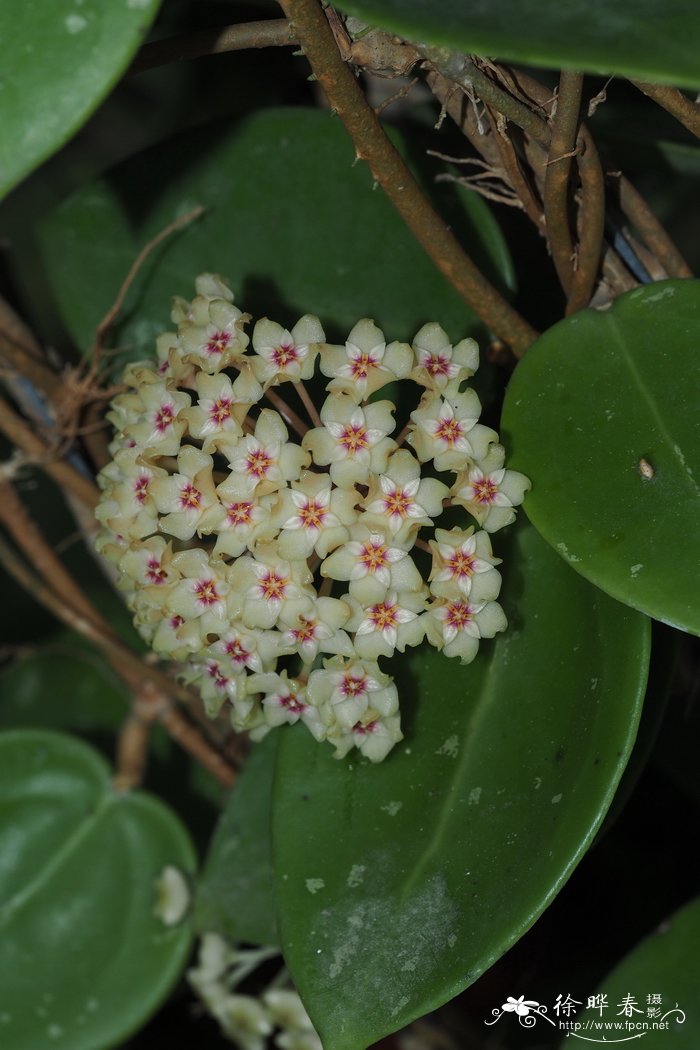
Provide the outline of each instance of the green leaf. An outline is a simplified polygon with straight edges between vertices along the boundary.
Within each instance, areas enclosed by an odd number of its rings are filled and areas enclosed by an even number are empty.
[[[700,510],[700,418],[697,405],[700,365],[695,349],[700,315],[700,281],[666,281],[629,292],[604,311],[586,310],[556,325],[538,340],[516,369],[508,389],[501,425],[513,454],[508,465],[527,473],[534,485],[524,505],[528,515],[541,534],[573,568],[614,597],[666,623],[696,633],[700,632],[700,536],[692,527]]]
[[[700,39],[700,12],[694,0],[619,0],[613,5],[607,0],[590,0],[585,4],[555,0],[501,0],[497,3],[465,3],[461,0],[340,0],[338,6],[344,11],[413,40],[444,45],[469,53],[556,68],[579,69],[607,74],[615,73],[639,78],[700,87],[697,50]]]
[[[182,971],[192,939],[189,919],[168,927],[155,914],[155,881],[166,866],[173,866],[191,877],[196,862],[188,834],[169,809],[145,793],[118,794],[112,789],[106,764],[92,749],[73,738],[45,731],[20,730],[0,733],[0,967],[3,1005],[0,1015],[3,1047],[9,1050],[29,1050],[56,1045],[70,1046],[70,1050],[93,1050],[118,1044],[156,1010]]]
[[[49,728],[80,735],[109,758],[113,755],[115,736],[126,718],[131,700],[128,689],[100,653],[78,635],[66,631],[56,634],[51,642],[33,650],[0,671],[0,728]],[[146,787],[176,807],[178,813],[193,829],[198,844],[206,849],[214,822],[221,806],[222,788],[209,772],[188,757],[157,723],[152,729],[149,741],[149,759],[146,771]]]
[[[272,946],[278,944],[278,937],[272,879],[272,865],[270,835],[270,818],[272,782],[278,735],[273,733],[253,748],[213,837],[198,886],[194,919],[197,930],[203,932],[214,930],[233,941]]]
[[[531,926],[581,859],[608,808],[634,740],[646,679],[649,650],[649,621],[613,601],[568,569],[527,524],[511,533],[507,546],[503,603],[510,620],[509,631],[492,644],[485,644],[475,663],[464,668],[433,650],[419,651],[399,663],[398,678],[403,710],[408,709],[407,739],[378,767],[353,759],[338,762],[304,730],[286,732],[280,743],[273,812],[273,843],[279,915],[285,959],[327,1050],[358,1050],[450,999],[479,976]]]
[[[124,0],[120,3],[77,4],[74,0],[52,0],[51,4],[7,3],[0,5],[0,38],[3,42],[2,115],[0,130],[0,197],[6,193],[43,160],[56,150],[85,122],[123,72],[138,47],[158,8],[158,0]]]
[[[208,209],[204,217],[160,246],[149,258],[127,297],[122,323],[112,336],[116,345],[130,348],[131,358],[151,354],[153,337],[166,328],[172,295],[192,295],[194,275],[203,271],[221,272],[231,280],[239,304],[256,316],[270,315],[291,324],[306,312],[317,313],[337,338],[344,337],[360,316],[372,316],[392,338],[410,338],[421,324],[437,317],[455,339],[475,330],[477,319],[422,252],[363,164],[354,164],[354,150],[339,120],[318,110],[268,110],[234,127],[219,125],[185,135],[135,157],[51,212],[41,226],[39,255],[25,252],[20,276],[28,293],[38,267],[49,276],[60,321],[83,350],[91,345],[96,324],[106,312],[140,248],[171,221],[201,203]],[[498,279],[499,272],[510,280],[510,263],[504,241],[486,205],[474,195],[442,187],[451,222],[477,259]]]
[[[606,1031],[602,1026],[605,1022],[626,1022],[648,1024],[648,1030],[634,1029],[646,1050],[696,1050],[700,1017],[700,987],[697,980],[697,961],[700,950],[700,899],[696,899],[677,912],[631,952],[601,984],[599,993],[607,996],[608,1006],[601,1010],[586,1010],[576,1019],[583,1023],[590,1022],[589,1036],[602,1040],[606,1033],[608,1042],[630,1035],[629,1031]],[[660,995],[659,1012],[653,1019],[646,1016],[648,995]],[[634,996],[636,1009],[642,1011],[627,1017],[621,1010],[624,998]],[[652,1028],[654,1023],[666,1023],[668,1028]],[[571,1044],[568,1038],[560,1046],[569,1048]],[[594,1026],[601,1023],[598,1031]]]

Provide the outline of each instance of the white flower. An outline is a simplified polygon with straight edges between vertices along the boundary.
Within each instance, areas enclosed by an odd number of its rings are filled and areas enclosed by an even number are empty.
[[[319,414],[324,426],[308,431],[301,445],[310,452],[315,463],[321,466],[330,465],[330,477],[338,487],[345,487],[366,481],[372,471],[381,471],[385,468],[389,453],[397,446],[388,436],[394,429],[393,406],[389,401],[373,402],[360,409],[348,396],[331,396],[325,402]]]
[[[364,520],[370,529],[375,522],[378,530],[388,530],[398,545],[408,541],[422,525],[431,523],[433,518],[441,513],[444,499],[449,495],[449,488],[440,481],[430,478],[421,478],[420,464],[408,450],[398,450],[389,459],[385,472],[380,473],[377,479],[372,479],[367,496],[362,504],[365,510]]]
[[[264,388],[286,381],[302,381],[312,377],[319,346],[326,338],[318,317],[305,314],[289,332],[277,323],[265,318],[258,321],[253,331],[252,342],[257,355],[251,361],[254,372]]]
[[[501,560],[493,557],[490,539],[486,532],[481,531],[475,534],[471,527],[465,531],[457,528],[450,531],[436,529],[436,539],[429,542],[433,555],[433,563],[430,575],[430,590],[432,594],[446,598],[470,596],[472,602],[477,604],[495,599],[500,591],[501,581],[500,573],[494,568]]]
[[[222,449],[228,456],[231,470],[245,480],[249,491],[255,491],[261,495],[274,490],[287,481],[298,478],[303,468],[308,465],[309,457],[300,447],[289,442],[287,429],[280,415],[272,409],[262,409],[256,423],[254,435],[248,435]]]
[[[418,646],[424,635],[423,618],[419,615],[425,608],[425,594],[418,592],[388,592],[381,600],[363,609],[354,604],[355,614],[348,626],[349,630],[355,629],[355,650],[362,659],[376,660],[380,656],[391,656],[396,649],[402,653],[407,646]]]
[[[462,340],[453,348],[446,333],[439,324],[432,322],[423,326],[412,341],[415,354],[415,367],[410,376],[418,383],[435,391],[444,392],[447,388],[456,390],[462,381],[472,376],[478,368],[479,360],[478,346],[473,339]]]
[[[412,426],[407,439],[414,449],[419,460],[425,462],[434,459],[436,469],[442,471],[464,469],[473,460],[482,459],[487,453],[490,444],[499,438],[495,431],[478,423],[481,407],[478,397],[471,389],[461,393],[452,393],[449,398],[437,397],[431,394],[425,395],[418,409],[411,413]]]
[[[503,467],[504,453],[502,446],[494,445],[487,457],[478,465],[472,466],[457,478],[451,494],[454,502],[465,507],[486,531],[492,533],[516,520],[514,507],[523,501],[525,493],[530,487],[530,481],[526,476],[518,472],[507,470]]]
[[[386,345],[383,333],[370,319],[363,319],[356,324],[350,334],[344,348],[326,344],[322,349],[320,361],[321,371],[332,379],[327,388],[331,393],[342,392],[348,394],[358,403],[391,381],[407,376],[413,364],[411,348],[406,344],[396,342]]]
[[[305,472],[298,482],[292,482],[291,488],[281,491],[271,520],[280,528],[278,547],[281,556],[290,559],[307,559],[314,550],[322,557],[346,540],[349,534],[347,528],[356,518],[355,506],[358,494],[352,490],[333,488],[327,474]]]
[[[428,640],[438,648],[442,649],[447,657],[458,656],[461,663],[470,663],[476,655],[480,638],[493,636],[506,628],[507,622],[501,606],[495,602],[472,604],[465,598],[460,597],[448,600],[440,599],[425,616],[425,627]]]

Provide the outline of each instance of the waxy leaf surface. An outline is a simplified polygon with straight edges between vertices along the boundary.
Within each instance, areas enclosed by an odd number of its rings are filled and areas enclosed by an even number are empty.
[[[126,68],[156,13],[159,5],[158,0],[124,0],[120,2],[59,0],[39,4],[34,0],[0,4],[0,38],[3,48],[3,69],[0,83],[3,118],[0,124],[0,197],[58,148],[85,122]]]
[[[533,484],[524,509],[540,533],[574,569],[616,598],[668,624],[695,633],[700,632],[700,537],[696,526],[700,512],[700,362],[696,350],[700,319],[700,281],[669,281],[650,285],[622,296],[607,311],[586,310],[558,324],[542,336],[521,361],[509,385],[503,415],[503,433],[512,454],[509,465],[528,474]]]
[[[273,845],[281,936],[287,964],[327,1050],[358,1050],[450,999],[473,981],[525,932],[555,895],[586,850],[609,805],[634,740],[647,673],[650,621],[612,600],[571,571],[526,523],[506,537],[495,536],[495,550],[505,559],[504,607],[511,621],[508,632],[483,648],[474,664],[464,667],[426,648],[399,659],[398,678],[407,739],[378,767],[352,756],[339,763],[303,731],[286,733],[280,742],[273,806]]]
[[[697,50],[700,43],[700,12],[694,0],[618,0],[614,5],[605,0],[590,0],[585,4],[555,0],[478,0],[464,4],[463,0],[340,0],[339,7],[375,26],[386,28],[412,40],[444,45],[469,54],[506,59],[553,68],[564,68],[628,76],[696,87],[700,86]]]
[[[167,865],[191,877],[196,862],[188,834],[173,813],[155,798],[140,792],[121,794],[112,789],[107,764],[90,748],[73,738],[48,731],[18,730],[0,733],[0,1019],[3,1047],[13,1050],[65,1045],[74,1050],[91,1050],[118,1045],[153,1013],[180,975],[191,944],[190,919],[168,927],[156,914],[156,880]]]

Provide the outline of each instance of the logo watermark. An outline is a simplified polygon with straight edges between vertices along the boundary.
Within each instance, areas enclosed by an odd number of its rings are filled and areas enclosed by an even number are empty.
[[[584,1008],[590,1016],[576,1017],[577,1013],[584,1005],[584,1000],[577,1000],[570,994],[558,995],[550,1011],[547,1005],[521,996],[517,998],[508,996],[506,1002],[492,1010],[492,1019],[484,1021],[486,1025],[494,1025],[507,1015],[513,1016],[523,1028],[533,1028],[541,1020],[563,1032],[567,1036],[594,1043],[622,1043],[641,1039],[649,1033],[667,1031],[685,1022],[686,1015],[677,1002],[669,1007],[660,993],[650,992],[640,998],[628,992],[618,1003],[610,1003],[606,993],[597,993],[587,997]]]

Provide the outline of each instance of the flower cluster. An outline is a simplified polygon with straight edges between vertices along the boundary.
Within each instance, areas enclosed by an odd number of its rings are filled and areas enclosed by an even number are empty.
[[[127,366],[124,391],[114,399],[109,416],[116,430],[112,462],[100,473],[99,548],[120,569],[120,581],[140,632],[160,656],[180,662],[183,677],[199,688],[210,715],[228,705],[233,726],[259,738],[274,726],[302,721],[317,740],[330,740],[340,758],[355,746],[372,761],[380,761],[401,737],[397,688],[378,662],[424,641],[466,663],[474,658],[481,638],[491,638],[507,624],[497,598],[501,582],[489,535],[511,522],[529,484],[525,476],[504,468],[504,451],[494,431],[479,423],[480,399],[466,384],[478,366],[478,345],[468,338],[453,346],[437,322],[424,325],[411,343],[387,342],[371,319],[357,322],[343,347],[327,344],[319,319],[306,315],[289,331],[267,318],[255,323],[250,341],[244,329],[250,318],[234,305],[232,293],[219,277],[200,275],[193,302],[175,299],[172,318],[177,330],[158,337],[155,361]],[[405,379],[422,388],[420,400],[397,435],[397,407],[378,392]],[[439,528],[436,522],[447,507],[465,508],[478,526]],[[308,391],[319,372],[329,380],[319,412]],[[279,395],[293,389],[296,409]]]
[[[288,974],[283,970],[259,997],[242,993],[236,989],[259,965],[278,954],[275,949],[244,949],[234,947],[217,934],[210,931],[202,936],[197,967],[189,970],[187,975],[190,982],[227,1037],[242,1050],[264,1050],[269,1046],[268,1039],[275,1031],[274,1046],[282,1050],[322,1050],[321,1042],[296,991],[289,987],[280,986],[280,977],[284,981]]]

